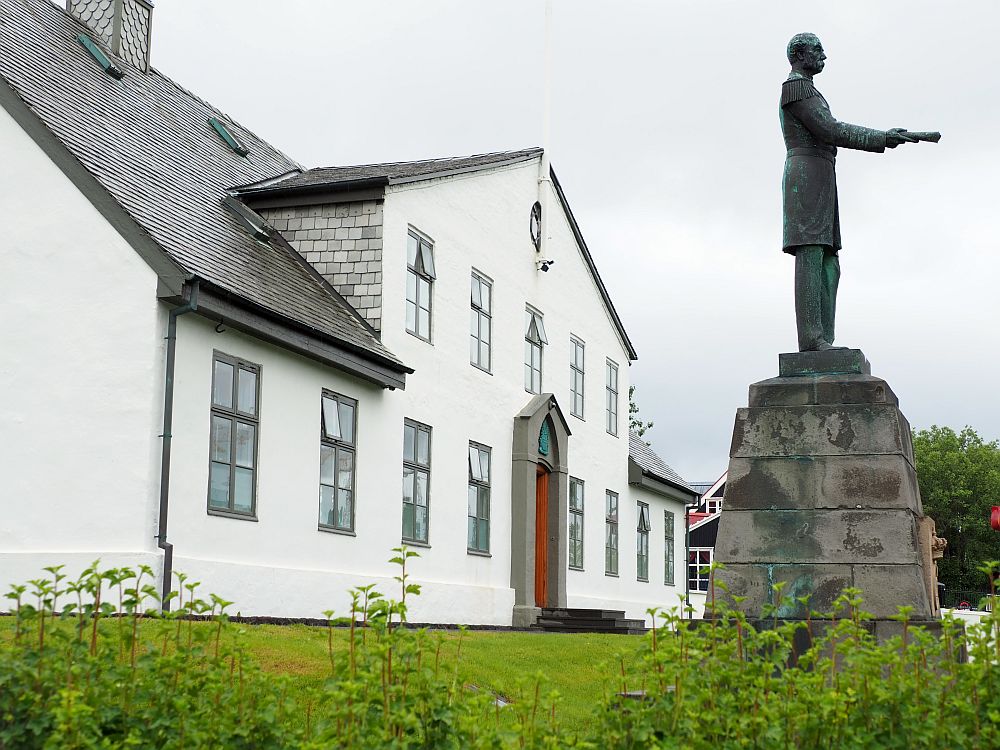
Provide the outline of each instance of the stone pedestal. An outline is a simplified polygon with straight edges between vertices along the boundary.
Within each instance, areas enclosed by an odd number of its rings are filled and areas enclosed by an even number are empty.
[[[747,597],[737,606],[751,617],[760,617],[765,603],[774,603],[772,584],[785,581],[783,593],[794,601],[778,610],[778,617],[795,619],[808,614],[797,597],[810,595],[809,609],[826,613],[845,587],[857,587],[863,591],[864,609],[882,620],[896,614],[898,605],[911,606],[915,621],[937,617],[930,572],[923,569],[930,556],[922,551],[925,523],[915,474],[909,424],[898,408],[898,399],[884,380],[871,376],[869,364],[859,349],[779,354],[779,376],[750,385],[749,406],[737,412],[723,507],[714,558],[726,567],[716,572],[716,580],[726,581],[730,596]],[[716,598],[727,597],[719,589]]]

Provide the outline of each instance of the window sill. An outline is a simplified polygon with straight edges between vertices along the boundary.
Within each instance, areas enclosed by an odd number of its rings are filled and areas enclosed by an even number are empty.
[[[581,421],[585,422],[586,420],[584,416],[575,414],[571,412],[571,416],[575,417]]]
[[[645,578],[637,577],[637,582],[649,583],[649,579],[647,578]]]
[[[614,433],[606,430],[607,434],[617,439],[620,436],[616,433]]]
[[[572,571],[584,572],[584,568],[582,567],[578,567],[570,565],[569,567],[568,565],[568,569]]]
[[[433,343],[430,338],[426,338],[406,328],[407,333],[415,338],[428,344],[433,346]]]
[[[606,577],[613,577],[618,578],[620,574],[606,571],[605,574]]]
[[[418,540],[406,539],[401,539],[401,544],[408,546],[430,549],[431,545],[427,542],[422,541]]]
[[[316,528],[320,532],[333,534],[352,537],[358,536],[354,530],[344,529],[340,529],[335,527],[320,525]]]
[[[470,362],[471,366],[485,374],[492,376],[493,374],[491,370],[485,368],[474,362]]]
[[[468,549],[467,550],[467,554],[469,555],[487,558],[493,558],[490,552]]]
[[[259,520],[254,513],[244,513],[215,508],[207,508],[207,514],[209,515],[234,519],[239,520],[255,522],[259,522]]]

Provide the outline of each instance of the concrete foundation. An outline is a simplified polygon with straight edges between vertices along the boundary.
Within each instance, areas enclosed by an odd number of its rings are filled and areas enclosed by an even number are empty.
[[[929,558],[923,514],[914,466],[909,424],[898,408],[898,400],[885,381],[871,376],[869,364],[860,350],[833,350],[779,355],[780,376],[751,385],[749,406],[738,410],[731,449],[728,480],[714,558],[723,565],[712,582],[724,581],[729,593],[715,589],[717,601],[745,597],[737,606],[752,618],[760,617],[765,604],[776,604],[773,585],[784,581],[782,596],[792,600],[779,608],[778,617],[795,619],[808,614],[799,597],[809,596],[808,609],[827,612],[845,587],[862,589],[864,608],[880,621],[897,614],[899,606],[911,606],[913,619],[930,620],[938,616],[931,571],[924,569]]]

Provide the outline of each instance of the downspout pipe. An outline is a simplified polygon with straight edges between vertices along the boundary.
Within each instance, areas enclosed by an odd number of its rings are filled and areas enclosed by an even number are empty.
[[[689,572],[690,560],[690,519],[691,505],[685,503],[685,554],[684,558],[685,602],[685,609],[688,614],[688,618],[692,619],[692,614],[690,610],[691,605],[690,596],[690,576]]]
[[[199,282],[196,278],[191,285],[187,302],[169,311],[166,341],[166,357],[161,455],[158,529],[156,537],[158,546],[164,552],[161,583],[161,609],[167,612],[170,608],[168,597],[171,591],[173,546],[167,539],[169,486],[170,476],[173,410],[174,378],[175,372],[177,317],[198,310],[198,300]]]

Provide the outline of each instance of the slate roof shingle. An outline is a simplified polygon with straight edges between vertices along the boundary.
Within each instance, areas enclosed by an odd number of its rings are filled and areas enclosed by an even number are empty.
[[[694,494],[699,494],[649,447],[637,433],[629,431],[629,457],[641,468],[643,472],[661,480],[687,490]]]
[[[259,244],[222,203],[229,188],[303,170],[295,161],[154,69],[145,74],[121,61],[126,76],[118,81],[106,74],[76,40],[81,32],[96,37],[87,27],[48,0],[0,0],[0,85],[5,83],[171,259],[189,273],[280,318],[302,326],[401,372],[409,370],[383,344],[352,308],[282,240]],[[250,150],[247,157],[236,155],[208,124],[212,116],[221,118]]]
[[[251,187],[241,191],[245,193],[318,189],[357,181],[381,179],[390,184],[472,171],[530,160],[542,154],[541,148],[530,148],[517,151],[496,152],[462,157],[439,158],[414,161],[335,167],[314,168],[297,175],[293,175],[266,187],[256,189]]]

